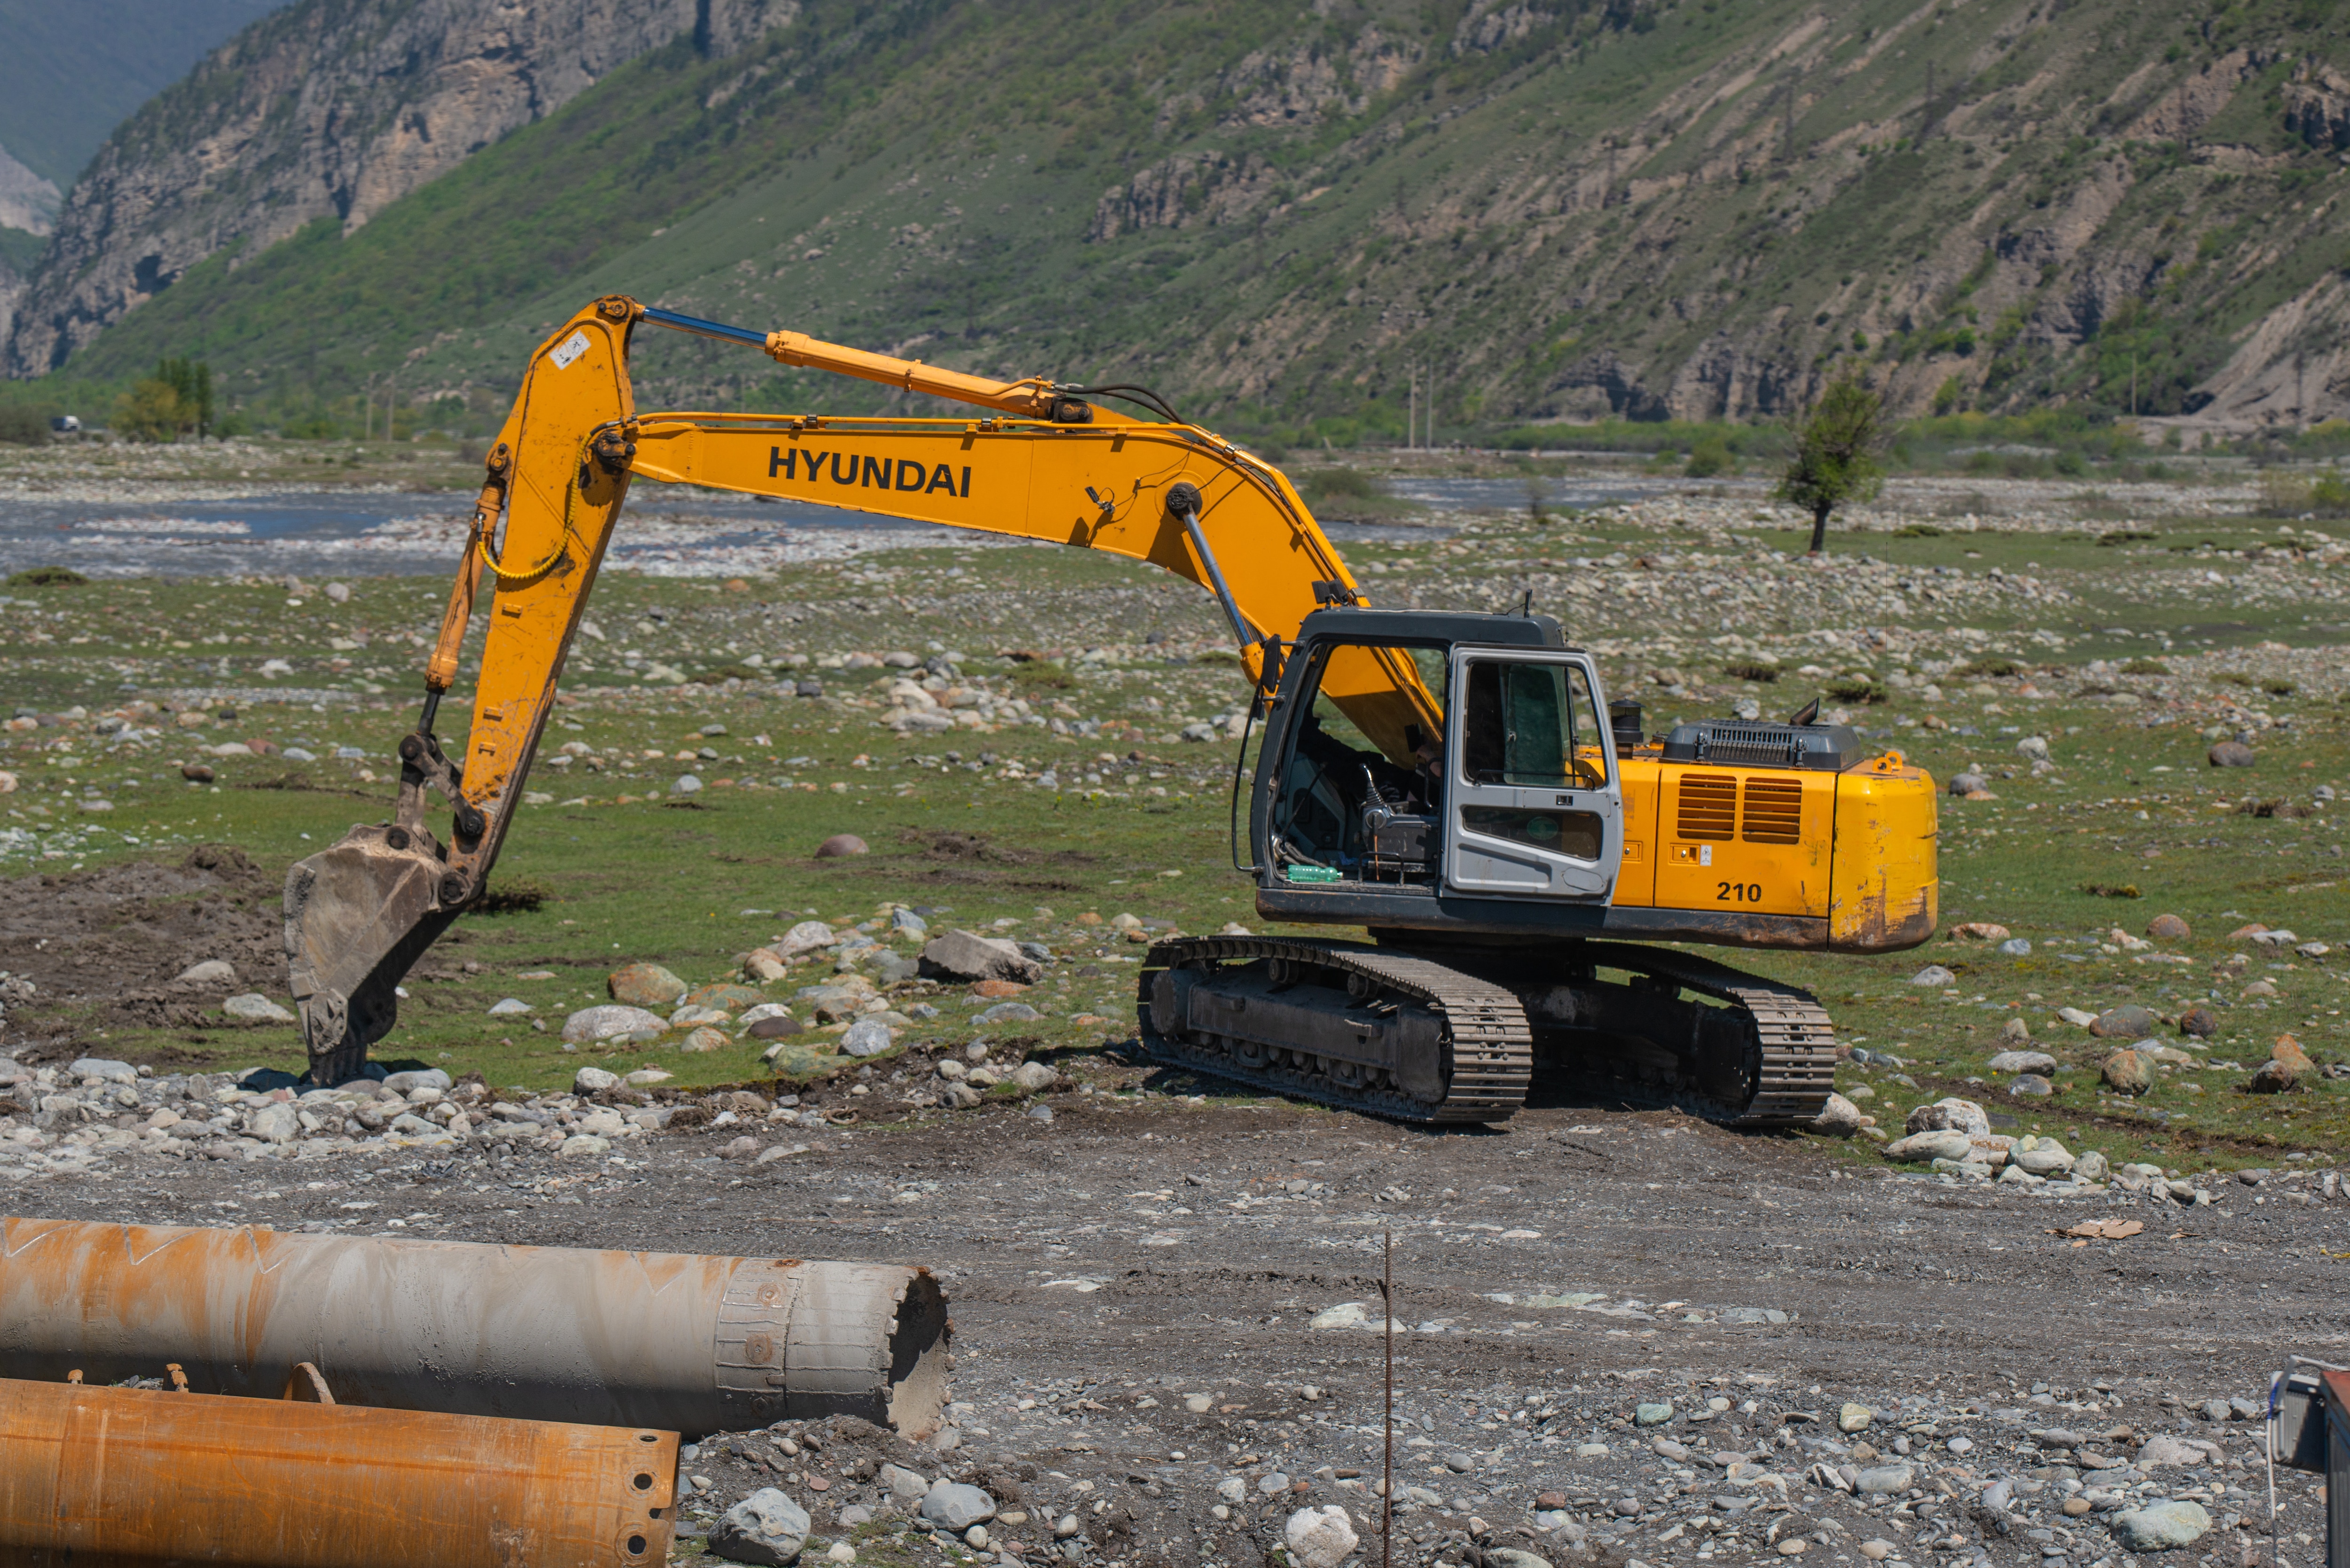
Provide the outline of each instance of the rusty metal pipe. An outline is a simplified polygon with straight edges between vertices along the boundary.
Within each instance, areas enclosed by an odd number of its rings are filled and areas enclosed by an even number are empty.
[[[649,1568],[665,1563],[671,1539],[679,1441],[677,1433],[30,1381],[0,1381],[0,1561],[34,1568],[159,1568],[169,1563],[237,1568]]]
[[[929,1270],[906,1266],[353,1238],[240,1230],[127,1226],[7,1218],[0,1223],[0,1370],[45,1381],[80,1368],[93,1383],[114,1383],[178,1361],[197,1392],[275,1397],[300,1363],[311,1363],[345,1404],[676,1430],[691,1436],[837,1413],[855,1414],[918,1438],[937,1429],[946,1385],[947,1304]]]

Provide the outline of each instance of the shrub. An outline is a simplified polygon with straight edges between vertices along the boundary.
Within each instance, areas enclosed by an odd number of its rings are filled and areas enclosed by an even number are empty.
[[[60,566],[44,566],[17,572],[6,578],[6,587],[78,587],[87,585],[91,579],[73,570]]]
[[[1683,470],[1685,475],[1694,478],[1710,478],[1734,472],[1735,462],[1727,442],[1717,434],[1700,438],[1690,451]]]
[[[1781,672],[1776,666],[1752,660],[1739,660],[1724,665],[1724,672],[1733,679],[1762,683],[1775,682]]]
[[[0,408],[0,443],[26,446],[46,445],[50,438],[48,419],[34,410],[23,407]]]

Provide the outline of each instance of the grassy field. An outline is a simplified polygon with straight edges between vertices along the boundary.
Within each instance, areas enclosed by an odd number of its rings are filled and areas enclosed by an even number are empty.
[[[2247,518],[2156,486],[2093,502],[1987,482],[1986,512],[1955,519],[1929,492],[1897,493],[1823,566],[1801,562],[1794,517],[1718,491],[1573,517],[1488,516],[1348,554],[1377,601],[1490,608],[1531,589],[1648,710],[1651,729],[1752,700],[1774,714],[1815,696],[1944,779],[1976,769],[1994,799],[1943,799],[1943,925],[1992,920],[2035,944],[2022,958],[1945,936],[1916,953],[1870,960],[1755,953],[1751,968],[1816,988],[1852,1043],[1908,1065],[1844,1069],[1840,1085],[1890,1127],[1908,1106],[1949,1091],[1984,1100],[2001,1124],[2168,1165],[2267,1162],[2286,1150],[2350,1148],[2350,1084],[2318,1078],[2282,1097],[2238,1092],[2285,1033],[2323,1064],[2350,1060],[2341,1013],[2347,867],[2328,789],[2345,785],[2343,551],[2322,535]],[[858,925],[905,905],[931,921],[1044,941],[1067,959],[1029,998],[1046,1016],[1003,1028],[1080,1052],[1129,1036],[1135,942],[1111,928],[1126,913],[1157,932],[1259,924],[1225,843],[1233,741],[1183,742],[1181,728],[1234,711],[1243,693],[1201,597],[1139,568],[1071,551],[952,547],[871,554],[731,583],[608,575],[548,742],[584,748],[567,771],[542,762],[492,886],[544,892],[537,909],[467,918],[425,961],[380,1055],[548,1088],[588,1061],[665,1067],[687,1085],[762,1077],[755,1048],[566,1052],[556,1032],[622,961],[656,961],[694,983],[738,978],[740,956],[806,918]],[[358,578],[339,604],[311,585],[150,579],[6,589],[12,725],[0,866],[11,876],[66,874],[234,843],[276,876],[354,823],[384,817],[440,585]],[[882,670],[824,668],[847,652],[955,652],[963,673],[1083,733],[1022,725],[909,738],[880,726]],[[2208,1042],[2158,1032],[2184,1054],[2134,1101],[2100,1085],[2101,1044],[2055,1014],[2132,1002],[2172,1021],[2199,1002],[2220,1020]],[[296,1031],[208,1018],[202,1026],[85,1037],[83,1047],[139,1059],[299,1065]],[[2011,1016],[2061,1063],[2052,1097],[2018,1099],[1986,1069]],[[916,991],[943,1010],[917,1033],[967,1038],[981,1000]],[[2316,957],[2230,938],[2255,921],[2338,948]],[[2194,935],[2134,952],[2121,940],[2167,911]],[[2257,756],[2248,770],[2208,765],[2213,742],[2244,735]],[[818,860],[816,845],[844,831],[867,840],[868,855]],[[776,670],[822,679],[821,698],[778,695]],[[101,716],[127,711],[149,740],[109,741]],[[1910,983],[1929,961],[1954,971],[1950,988]],[[536,1012],[493,1020],[488,1006],[511,995]],[[774,996],[822,978],[805,965]]]

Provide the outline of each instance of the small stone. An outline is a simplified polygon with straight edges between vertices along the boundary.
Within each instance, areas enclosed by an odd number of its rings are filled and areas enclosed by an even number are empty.
[[[761,1488],[730,1509],[710,1532],[706,1541],[708,1552],[727,1561],[744,1563],[781,1565],[794,1563],[805,1547],[811,1522],[807,1512],[780,1489]]]
[[[297,1021],[295,1014],[261,993],[245,993],[229,997],[222,1003],[223,1011],[234,1018],[247,1021],[279,1023],[293,1023]]]
[[[1911,1134],[1940,1130],[1957,1130],[1973,1137],[1987,1137],[1991,1131],[1988,1115],[1979,1104],[1954,1096],[1947,1096],[1940,1100],[1916,1107],[1908,1115],[1904,1130]]]
[[[2077,1164],[2075,1158],[2054,1138],[2040,1138],[2033,1148],[2011,1155],[2013,1165],[2030,1175],[2046,1178],[2073,1171]]]
[[[2042,1075],[2034,1074],[2022,1074],[2014,1077],[2008,1085],[2008,1092],[2012,1096],[2026,1097],[2046,1097],[2054,1094],[2054,1086],[2051,1079]]]
[[[2207,756],[2209,765],[2217,768],[2246,768],[2253,766],[2257,760],[2257,753],[2251,746],[2233,741],[2224,741],[2211,746]]]
[[[1856,1433],[1867,1429],[1873,1421],[1873,1412],[1868,1407],[1848,1401],[1841,1406],[1837,1418],[1838,1430],[1846,1433]]]
[[[2007,1044],[2015,1045],[2028,1042],[2031,1038],[2030,1029],[2025,1020],[2020,1016],[2011,1016],[2002,1023],[2000,1032],[2000,1039]]]
[[[2160,1021],[2150,1010],[2137,1004],[2126,1004],[2108,1010],[2098,1015],[2089,1026],[2092,1034],[2100,1038],[2139,1039],[2154,1033],[2160,1026]]]
[[[1338,1568],[1357,1548],[1358,1540],[1346,1509],[1335,1503],[1318,1508],[1300,1509],[1292,1514],[1286,1523],[1284,1533],[1291,1562],[1300,1568]]]
[[[1952,927],[1950,933],[1954,939],[1969,940],[2002,941],[2012,936],[2009,928],[1994,922],[1985,921],[1970,921]]]
[[[2217,1013],[2208,1006],[2199,1003],[2189,1008],[2179,1016],[2178,1028],[2183,1035],[2207,1039],[2214,1037],[2219,1033],[2220,1025]]]
[[[2054,1056],[2042,1052],[2009,1050],[1995,1054],[1988,1064],[1988,1070],[1994,1074],[2005,1075],[2020,1073],[2047,1075],[2055,1071],[2058,1064]]]
[[[876,1480],[902,1505],[910,1508],[918,1506],[929,1493],[931,1484],[928,1479],[908,1468],[892,1463],[883,1465]]]
[[[190,966],[175,978],[173,984],[178,987],[192,990],[220,989],[235,984],[238,977],[233,965],[223,960],[207,960]]]
[[[963,1539],[966,1544],[977,1549],[983,1550],[988,1546],[990,1536],[984,1525],[973,1525],[963,1532]]]
[[[574,1075],[573,1093],[577,1096],[588,1097],[617,1087],[621,1081],[619,1075],[607,1070],[592,1066],[581,1066]]]
[[[1915,986],[1938,988],[1950,985],[1956,978],[1953,972],[1945,967],[1938,964],[1929,964],[1910,977],[1909,983]]]
[[[833,858],[862,856],[868,853],[868,846],[862,838],[853,834],[844,833],[832,836],[821,843],[815,851],[815,858]]]
[[[1291,1484],[1290,1477],[1284,1472],[1274,1470],[1261,1476],[1257,1483],[1257,1490],[1267,1497],[1287,1492]]]
[[[527,1014],[536,1011],[532,1005],[519,999],[507,997],[493,1004],[488,1011],[490,1016],[509,1016]]]
[[[1872,1561],[1883,1561],[1893,1555],[1897,1549],[1892,1542],[1879,1537],[1862,1543],[1857,1549],[1863,1556]]]
[[[846,1054],[859,1058],[876,1055],[889,1049],[893,1042],[889,1026],[877,1018],[866,1017],[853,1022],[841,1037],[840,1049]]]
[[[119,1060],[91,1057],[84,1057],[74,1060],[67,1069],[68,1074],[78,1080],[96,1079],[109,1084],[130,1085],[138,1083],[138,1071],[132,1064]]]
[[[2028,938],[2012,938],[1999,943],[1997,950],[2001,955],[2014,958],[2030,956],[2033,946]]]
[[[1245,1501],[1247,1494],[1247,1484],[1243,1478],[1236,1476],[1228,1476],[1219,1482],[1216,1493],[1224,1503],[1236,1505]]]
[[[1782,1538],[1775,1545],[1775,1550],[1778,1554],[1788,1557],[1800,1555],[1808,1549],[1809,1542],[1800,1537]]]
[[[1887,1158],[1897,1162],[1924,1164],[1938,1160],[1965,1162],[1973,1152],[1971,1140],[1965,1132],[1955,1129],[1938,1129],[1913,1134],[1890,1142],[1883,1151]]]
[[[1549,1561],[1534,1553],[1513,1548],[1489,1548],[1482,1552],[1484,1563],[1493,1568],[1553,1568]]]
[[[1987,787],[1987,781],[1981,774],[1970,771],[1963,771],[1951,777],[1949,785],[1949,793],[1954,796],[1965,798],[1985,791]]]
[[[2257,1094],[2276,1094],[2288,1092],[2296,1086],[2297,1079],[2284,1064],[2272,1059],[2260,1065],[2244,1085],[2247,1092]]]
[[[1908,1490],[1915,1482],[1916,1472],[1911,1465],[1906,1462],[1864,1469],[1857,1472],[1854,1482],[1856,1493],[1871,1496],[1891,1495]]]
[[[1051,1087],[1058,1080],[1058,1075],[1051,1066],[1040,1062],[1025,1062],[1012,1069],[1004,1080],[1024,1094],[1040,1093]]]
[[[836,1541],[826,1551],[826,1562],[837,1564],[853,1563],[858,1558],[856,1548],[847,1541]],[[966,1535],[976,1533],[980,1539],[971,1543],[983,1548],[985,1544],[985,1532],[983,1527],[973,1527],[973,1531]],[[847,1524],[846,1513],[851,1511],[843,1511],[843,1522]]]
[[[608,993],[620,1004],[648,1009],[673,1004],[690,989],[682,979],[661,966],[645,962],[629,964],[608,976]]]
[[[202,784],[213,783],[215,777],[214,770],[204,764],[193,763],[182,763],[179,771],[183,779],[189,782]]]
[[[1675,1409],[1670,1402],[1657,1403],[1641,1403],[1637,1406],[1635,1415],[1636,1424],[1640,1427],[1656,1427],[1669,1423],[1674,1418]]]
[[[599,1004],[573,1012],[566,1021],[561,1036],[564,1042],[575,1044],[588,1044],[616,1037],[639,1033],[658,1033],[666,1030],[666,1022],[658,1015],[640,1007],[617,1004]]]
[[[2191,929],[2187,921],[2177,914],[2164,913],[2154,917],[2146,929],[2146,936],[2159,941],[2178,941],[2189,940],[2191,936]]]
[[[745,1160],[754,1158],[760,1151],[761,1146],[755,1137],[744,1135],[732,1140],[720,1149],[720,1158],[731,1160]]]
[[[2314,1074],[2315,1064],[2291,1033],[2277,1038],[2272,1049],[2272,1062],[2281,1067],[2296,1083]]]
[[[686,773],[672,782],[669,791],[675,795],[689,795],[700,793],[704,787],[702,782],[694,774]]]
[[[974,1022],[983,1024],[1035,1021],[1044,1015],[1035,1008],[1024,1002],[1008,1000],[974,1015]]]
[[[773,949],[779,956],[787,961],[805,954],[835,945],[839,939],[829,925],[818,920],[804,920],[794,925]]]
[[[2201,1505],[2187,1501],[2169,1501],[2116,1513],[2112,1523],[2116,1536],[2127,1551],[2143,1552],[2175,1550],[2193,1545],[2212,1529],[2213,1521]]]
[[[2016,742],[2015,751],[2018,755],[2029,761],[2047,761],[2050,755],[2049,743],[2043,736],[2031,735],[2022,738]]]
[[[2144,1055],[2133,1050],[2125,1049],[2115,1053],[2106,1060],[2101,1068],[2101,1077],[2107,1085],[2118,1093],[2134,1096],[2142,1095],[2151,1088],[2154,1078],[2152,1064]]]
[[[919,1506],[919,1514],[925,1521],[954,1534],[995,1516],[996,1503],[989,1494],[976,1486],[941,1480],[932,1485]]]

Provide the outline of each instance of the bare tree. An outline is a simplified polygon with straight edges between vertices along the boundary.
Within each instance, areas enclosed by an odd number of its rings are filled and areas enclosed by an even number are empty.
[[[1826,524],[1837,507],[1871,499],[1881,491],[1884,477],[1881,459],[1890,435],[1882,398],[1856,374],[1849,372],[1832,382],[1796,425],[1794,455],[1776,492],[1778,498],[1810,511],[1814,522],[1808,553],[1816,556],[1824,552]]]

